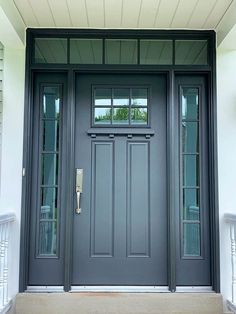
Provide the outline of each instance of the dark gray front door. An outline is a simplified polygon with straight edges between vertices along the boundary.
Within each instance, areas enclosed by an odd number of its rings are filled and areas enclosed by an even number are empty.
[[[82,213],[74,215],[73,258],[72,285],[167,285],[167,231],[166,160],[166,77],[161,75],[89,74],[76,76],[76,93],[75,97],[76,105],[75,156],[75,168],[83,168],[83,192],[80,199]],[[75,207],[77,206],[75,196]]]

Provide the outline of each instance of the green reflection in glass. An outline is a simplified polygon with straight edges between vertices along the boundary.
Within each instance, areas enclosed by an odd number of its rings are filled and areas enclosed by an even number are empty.
[[[186,155],[184,156],[183,157],[183,185],[186,186],[190,186],[194,187],[199,186],[199,156],[197,155]]]
[[[182,148],[184,153],[195,153],[199,151],[199,133],[198,126],[199,126],[198,122],[187,122],[183,121],[182,124]]]
[[[131,111],[131,124],[147,124],[148,119],[147,118],[147,108],[132,108]]]
[[[95,124],[111,124],[111,109],[105,108],[95,108],[94,116],[94,120]]]
[[[129,122],[129,108],[114,108],[113,111],[113,124],[128,124]]]
[[[44,120],[43,123],[44,126],[43,131],[43,150],[46,151],[58,151],[59,147],[59,124],[58,120]]]
[[[57,195],[57,188],[41,188],[41,204],[40,215],[40,219],[57,219],[58,217]]]
[[[57,224],[56,222],[48,221],[41,221],[39,227],[39,254],[44,255],[56,255],[57,241]]]
[[[200,256],[200,225],[197,223],[184,223],[183,229],[184,227],[183,234],[183,250],[184,256],[190,256],[188,257],[195,256]]]
[[[44,153],[43,155],[42,153],[42,185],[55,185],[57,184],[58,172],[58,154],[48,154]]]
[[[199,221],[200,219],[199,200],[199,189],[193,188],[191,189],[184,189],[183,192],[183,219],[186,220],[194,220]]]

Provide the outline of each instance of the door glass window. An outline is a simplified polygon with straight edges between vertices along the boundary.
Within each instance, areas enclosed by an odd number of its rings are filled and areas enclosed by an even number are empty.
[[[95,106],[100,106],[102,107],[107,106],[111,106],[111,89],[99,88],[94,90],[95,100]]]
[[[70,42],[70,63],[73,64],[102,64],[103,56],[103,46],[102,39],[71,39]]]
[[[127,87],[123,88],[119,87],[119,88],[114,87],[108,88],[98,87],[94,87],[93,93],[94,97],[93,110],[93,125],[106,125],[127,126],[131,126],[148,125],[148,88]]]
[[[113,92],[113,105],[116,106],[129,106],[130,93],[130,89],[126,88],[122,88],[124,89],[114,89]]]
[[[94,113],[94,118],[95,124],[110,124],[111,122],[111,109],[109,108],[95,108]]]
[[[150,64],[157,65],[169,65],[173,63],[173,41],[171,40],[140,40],[140,64],[146,64],[146,65]]]
[[[130,39],[106,39],[105,42],[105,63],[108,64],[137,64],[137,55],[138,47],[137,40],[133,39],[129,40]]]
[[[44,86],[42,90],[41,125],[41,155],[41,168],[40,201],[40,208],[38,222],[38,251],[37,255],[41,257],[46,256],[55,256],[59,253],[57,252],[58,242],[58,224],[59,208],[58,195],[59,159],[60,139],[60,135],[61,97],[61,86]]]
[[[63,38],[35,38],[35,42],[34,61],[36,63],[44,63],[59,64],[63,64],[67,63],[67,39]]]
[[[99,64],[148,65],[178,65],[205,66],[210,64],[208,39],[195,38],[190,40],[188,39],[175,39],[175,35],[171,38],[162,38],[145,39],[133,38],[105,38],[101,36],[100,38],[81,38],[74,36],[70,36],[64,35],[64,38],[42,37],[34,37],[33,53],[31,57],[33,63],[40,64],[86,64],[88,65]]]
[[[175,43],[175,64],[178,65],[207,65],[208,63],[208,44],[207,40],[176,40]]]
[[[199,158],[199,88],[194,88],[184,87],[182,89],[181,102],[182,106],[181,110],[182,114],[181,128],[182,148],[182,204],[182,244],[183,246],[182,251],[183,257],[194,257],[201,256],[201,233],[200,190],[200,184],[199,175],[200,175]]]

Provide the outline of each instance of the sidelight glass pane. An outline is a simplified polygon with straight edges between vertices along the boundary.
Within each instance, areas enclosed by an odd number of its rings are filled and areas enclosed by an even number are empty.
[[[137,40],[122,39],[106,39],[105,42],[105,63],[108,64],[137,64]]]
[[[107,108],[95,108],[94,117],[94,123],[97,124],[111,124],[111,109]]]
[[[103,54],[103,46],[102,39],[70,39],[70,63],[75,64],[102,64]]]
[[[131,124],[147,124],[148,119],[147,118],[147,108],[132,108],[131,111]]]
[[[35,38],[35,42],[34,57],[33,59],[34,63],[57,63],[61,64],[63,63],[67,63],[67,39],[63,38]]]
[[[183,88],[182,93],[182,119],[189,120],[197,120],[199,117],[199,90],[196,88]]]
[[[149,91],[145,88],[133,88],[132,90],[132,94],[131,105],[134,106],[147,106],[148,92]]]
[[[43,123],[43,150],[46,151],[58,151],[59,147],[59,121],[57,120],[44,120]]]
[[[43,110],[44,118],[55,119],[59,118],[60,108],[60,87],[58,86],[54,86],[56,87],[44,87],[43,92]]]
[[[40,222],[39,229],[39,254],[42,255],[56,255],[57,247],[57,224],[56,222],[48,221],[42,221],[44,222]]]
[[[57,188],[42,188],[41,191],[41,204],[40,215],[40,219],[57,219],[58,217],[58,205],[57,199],[58,195],[57,194]]]
[[[184,153],[195,153],[199,151],[199,127],[198,129],[199,123],[197,122],[187,122],[183,121],[182,124],[182,149]]]
[[[44,153],[43,155],[42,153],[42,185],[55,185],[57,184],[58,174],[58,154],[52,154],[54,153],[48,154]]]
[[[106,89],[104,88],[97,88],[99,89],[95,89],[94,93],[95,101],[95,106],[103,106],[101,107],[107,106],[111,106],[111,88]]]
[[[113,124],[129,124],[129,108],[114,108],[113,111]]]
[[[175,43],[175,64],[178,65],[207,65],[208,63],[208,44],[207,40],[176,40]]]
[[[173,41],[171,40],[140,40],[140,64],[150,64],[165,65],[169,65],[173,63]]]
[[[184,156],[183,157],[183,185],[186,186],[190,186],[194,187],[199,186],[199,156],[197,155],[186,155]]]
[[[130,89],[124,89],[126,88],[118,89],[115,88],[113,91],[113,106],[129,106],[130,93]]]
[[[184,223],[183,228],[183,250],[184,256],[188,257],[195,256],[200,256],[200,224],[196,223]]]
[[[186,220],[194,220],[199,221],[200,219],[199,200],[199,189],[192,188],[194,189],[184,189],[183,192],[183,219]]]

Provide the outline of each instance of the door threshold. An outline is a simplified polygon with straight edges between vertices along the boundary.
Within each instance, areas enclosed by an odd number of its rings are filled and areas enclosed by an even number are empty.
[[[56,293],[63,293],[64,291],[64,286],[27,286],[27,288],[25,292],[32,293],[41,293],[45,292]]]
[[[170,292],[168,286],[72,286],[70,292],[118,292],[137,293],[143,293],[147,292],[154,293],[156,292],[159,293],[163,292],[166,293]]]
[[[212,286],[177,286],[176,288],[176,292],[183,293],[215,293],[215,290],[214,292]]]
[[[89,292],[105,292],[110,293],[114,292],[125,293],[170,293],[169,286],[71,286],[70,293]],[[32,293],[64,293],[64,286],[28,286],[25,292]],[[215,293],[211,286],[176,286],[176,293]]]

